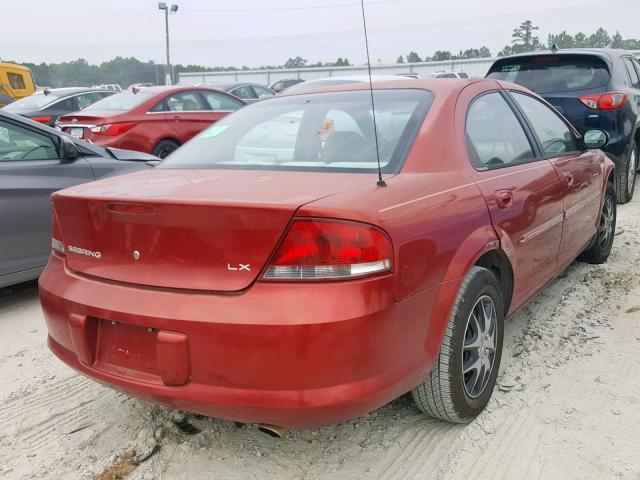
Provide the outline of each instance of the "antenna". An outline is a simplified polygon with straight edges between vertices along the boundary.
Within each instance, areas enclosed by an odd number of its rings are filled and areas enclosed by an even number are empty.
[[[379,144],[378,139],[376,117],[374,96],[373,92],[371,68],[366,22],[364,3],[364,0],[361,0],[362,15],[364,31],[368,70],[370,95],[371,101],[375,142],[377,159],[378,177],[377,185],[381,187],[387,187],[387,183],[383,180],[380,159]]]

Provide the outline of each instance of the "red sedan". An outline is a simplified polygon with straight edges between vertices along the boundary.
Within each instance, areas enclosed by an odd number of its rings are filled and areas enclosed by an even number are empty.
[[[203,87],[135,87],[93,104],[81,111],[61,116],[56,124],[59,129],[74,136],[103,146],[134,150],[153,154],[158,157],[163,158],[204,129],[223,118],[230,113],[245,106],[245,102],[220,90]]]
[[[60,359],[86,375],[115,388],[178,408],[225,419],[297,427],[322,425],[362,415],[411,390],[418,407],[435,418],[468,423],[484,409],[494,389],[501,356],[504,323],[578,256],[593,264],[606,261],[612,246],[616,212],[613,164],[599,149],[607,137],[597,129],[581,136],[548,104],[521,86],[496,81],[455,79],[374,83],[377,145],[368,85],[341,85],[332,89],[281,96],[248,106],[201,133],[154,169],[67,189],[53,195],[54,218],[51,259],[40,280],[41,301],[49,331],[49,346]]]

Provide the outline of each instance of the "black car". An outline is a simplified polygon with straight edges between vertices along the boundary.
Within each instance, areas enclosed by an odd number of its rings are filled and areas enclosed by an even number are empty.
[[[278,93],[296,84],[304,82],[305,81],[299,78],[297,79],[284,79],[276,81],[271,84],[269,88],[275,92]]]
[[[148,154],[126,150],[105,148],[76,139],[66,134],[28,119],[0,110],[0,287],[37,278],[47,262],[51,246],[51,213],[50,196],[54,191],[101,178],[148,168],[159,159]]]
[[[618,203],[629,202],[633,195],[638,165],[638,149],[640,142],[640,63],[629,51],[612,49],[575,49],[559,50],[554,48],[547,52],[534,52],[502,58],[493,63],[486,77],[518,83],[534,91],[543,97],[570,121],[581,134],[590,129],[597,129],[606,131],[610,140],[603,149],[616,164],[616,186]]]
[[[73,112],[80,110],[106,97],[117,93],[116,91],[97,88],[60,88],[56,89],[48,89],[42,90],[22,99],[16,101],[4,107],[3,110],[30,118],[33,120],[46,125],[53,126],[58,117]]]
[[[247,103],[253,103],[263,99],[269,98],[275,95],[277,93],[269,88],[259,84],[236,82],[224,83],[204,82],[197,85],[198,86],[210,86],[224,91],[244,100]]]

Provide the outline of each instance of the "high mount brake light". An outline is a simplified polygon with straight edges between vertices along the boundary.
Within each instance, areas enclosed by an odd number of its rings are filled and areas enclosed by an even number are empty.
[[[362,277],[391,271],[392,261],[392,248],[389,238],[378,228],[365,224],[315,219],[297,219],[292,223],[276,253],[272,258],[262,278],[266,280],[303,280],[345,279]]]
[[[625,105],[627,97],[626,93],[614,92],[608,92],[600,94],[590,95],[579,97],[579,100],[590,109],[597,110],[616,110],[621,108]]]
[[[65,248],[62,239],[61,231],[55,210],[52,207],[52,235],[51,242],[52,250],[56,251],[59,255],[65,255]]]
[[[96,134],[102,135],[115,136],[124,133],[133,128],[136,124],[132,122],[124,122],[120,123],[116,123],[100,125],[90,128],[90,131]]]
[[[50,121],[51,121],[52,117],[50,116],[38,116],[34,117],[31,117],[31,121],[32,120],[39,123],[46,123]]]

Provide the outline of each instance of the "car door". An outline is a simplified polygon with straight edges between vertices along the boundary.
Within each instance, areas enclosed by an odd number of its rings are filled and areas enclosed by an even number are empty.
[[[209,111],[209,115],[211,119],[211,123],[214,123],[229,114],[245,106],[245,104],[230,95],[221,92],[209,91],[202,91],[201,93],[206,103],[206,107]]]
[[[166,110],[166,118],[180,143],[184,143],[215,121],[212,118],[211,113],[198,91],[194,90],[188,90],[175,93],[165,98],[164,102]]]
[[[573,130],[564,119],[559,116],[554,109],[549,107],[538,99],[522,92],[513,91],[509,93],[528,121],[541,149],[542,156],[550,161],[563,184],[564,200],[564,224],[557,266],[561,269],[565,267],[577,257],[595,234],[600,214],[600,202],[603,181],[601,177],[602,173],[601,157],[591,150],[583,150],[579,146],[580,142]]]
[[[521,115],[503,91],[494,91],[477,96],[469,106],[466,119],[466,135],[468,152],[474,169],[472,175],[488,206],[492,223],[503,248],[513,265],[514,283],[512,311],[518,308],[556,274],[556,265],[562,232],[563,210],[563,186],[550,162],[542,158],[530,131]]]
[[[54,191],[94,179],[89,165],[85,159],[65,160],[61,159],[59,153],[60,137],[2,117],[0,121],[0,233],[0,285],[3,276],[43,268],[50,253],[51,237],[50,196]]]

